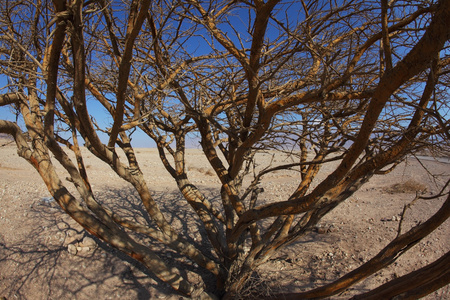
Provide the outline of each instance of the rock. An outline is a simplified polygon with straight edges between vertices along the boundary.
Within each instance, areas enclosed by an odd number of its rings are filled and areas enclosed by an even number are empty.
[[[65,222],[59,222],[57,225],[58,229],[60,230],[64,230],[69,228],[69,225]]]
[[[327,232],[332,233],[337,232],[338,230],[338,228],[333,224],[332,224],[328,227]]]
[[[41,203],[46,204],[48,204],[54,202],[55,200],[54,198],[50,196],[51,197],[44,197],[40,199]]]
[[[76,246],[73,244],[69,244],[67,248],[69,254],[76,256],[74,255],[76,255],[78,251]]]
[[[84,247],[88,247],[92,249],[95,249],[97,246],[96,242],[91,238],[89,237],[84,237],[81,243],[81,246]]]
[[[400,219],[400,216],[396,216],[395,214],[392,218],[392,221],[400,221],[401,217]]]
[[[76,248],[77,252],[81,252],[86,253],[90,251],[91,249],[89,247],[83,246],[79,246],[77,247]]]
[[[315,229],[317,233],[322,234],[328,233],[327,232],[327,228],[321,227],[316,227]]]
[[[333,224],[329,224],[331,225],[320,225],[314,228],[313,231],[317,232],[319,234],[333,233],[338,231],[338,228]]]

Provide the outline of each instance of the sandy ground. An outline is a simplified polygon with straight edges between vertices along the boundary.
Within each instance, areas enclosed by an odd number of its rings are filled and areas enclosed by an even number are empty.
[[[139,265],[98,240],[93,240],[53,202],[38,175],[16,152],[16,148],[2,140],[0,150],[0,297],[11,299],[179,299],[180,295],[174,295],[168,286],[158,280]],[[368,260],[396,236],[401,213],[404,206],[413,200],[416,192],[423,192],[427,195],[435,194],[450,175],[450,164],[446,161],[424,160],[420,163],[412,157],[388,175],[375,177],[345,203],[326,216],[315,231],[282,251],[259,270],[259,277],[253,280],[260,290],[285,291],[301,291],[337,278]],[[174,183],[163,169],[155,149],[137,149],[137,156],[155,197],[174,226],[189,235],[195,243],[202,243],[201,236],[193,227],[183,221],[193,213],[182,201]],[[450,250],[450,219],[440,228],[401,257],[389,268],[375,274],[365,281],[333,299],[345,299],[355,293],[365,291],[431,262]],[[99,200],[122,210],[132,207],[138,214],[142,207],[130,187],[113,174],[107,166],[88,153],[86,161],[95,193]],[[199,150],[190,150],[189,155],[191,179],[212,199],[217,199],[217,179],[213,176]],[[266,178],[262,197],[268,201],[280,200],[295,188],[291,173],[281,171]],[[406,213],[403,226],[405,230],[426,219],[440,207],[443,199],[416,202]],[[425,299],[450,299],[450,288],[446,286]],[[258,158],[261,166],[267,165],[273,157],[267,154]],[[325,166],[321,178],[332,168],[331,164]],[[187,269],[185,275],[194,280],[195,276]],[[284,157],[276,157],[274,162],[283,163]],[[436,175],[432,177],[425,169]]]

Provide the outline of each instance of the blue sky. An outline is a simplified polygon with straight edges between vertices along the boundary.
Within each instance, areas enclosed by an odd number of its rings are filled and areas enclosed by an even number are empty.
[[[249,18],[253,19],[254,15],[251,10],[249,15],[247,8],[243,11],[239,8],[233,10],[232,14],[226,17],[229,21],[231,25],[225,25],[221,27],[232,41],[239,45],[239,41],[237,34],[242,38],[243,46],[249,48],[251,41],[247,26],[249,26]],[[111,127],[112,121],[111,117],[97,101],[87,99],[87,103],[89,113],[96,121],[101,128]],[[278,17],[282,20],[286,14],[294,20],[297,20],[301,11],[301,5],[298,3],[290,3],[287,8],[285,4],[280,5],[277,9]],[[203,38],[199,36],[190,40],[188,48],[191,48],[195,55],[209,54],[211,50]],[[155,143],[145,134],[140,129],[136,129],[132,136],[132,144],[136,147],[154,147]],[[15,121],[16,119],[13,109],[10,107],[0,107],[0,118],[4,120]],[[0,93],[8,92],[3,88],[8,84],[4,75],[0,75]],[[194,138],[187,141],[187,147],[198,147],[198,138]],[[276,27],[271,27],[268,32],[268,36],[278,36]],[[99,132],[99,135],[103,142],[107,143],[108,139],[106,134]],[[23,122],[19,121],[19,125],[24,129]],[[187,21],[184,26],[190,26]],[[233,30],[232,25],[239,33]],[[204,36],[208,35],[205,30]],[[68,139],[71,134],[67,134]],[[216,41],[215,45],[218,46]]]
[[[96,101],[88,100],[88,109],[90,114],[98,123],[101,128],[110,127],[111,121],[109,114],[105,113],[105,109]],[[155,143],[139,129],[132,135],[132,146],[140,148],[155,147]],[[9,106],[0,106],[0,119],[15,122],[16,120],[16,116],[14,110],[14,108],[8,105]],[[4,76],[0,76],[0,88],[4,88],[7,84],[7,82]],[[103,133],[99,132],[98,134],[103,142],[107,143],[108,139],[107,135]],[[18,123],[21,128],[25,131],[24,124],[19,115]],[[8,92],[1,89],[1,93]],[[71,136],[68,134],[67,138]]]

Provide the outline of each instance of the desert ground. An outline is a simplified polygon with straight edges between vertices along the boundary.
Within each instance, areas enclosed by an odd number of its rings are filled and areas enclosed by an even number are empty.
[[[63,213],[51,197],[37,173],[26,161],[19,157],[14,144],[3,138],[0,141],[0,298],[13,299],[183,299],[137,263],[84,232],[80,226]],[[258,277],[253,279],[256,287],[270,291],[301,291],[333,280],[355,268],[372,257],[396,236],[403,208],[415,198],[416,194],[432,195],[437,193],[450,176],[450,164],[447,158],[436,159],[424,157],[420,162],[412,156],[387,175],[374,177],[347,201],[326,216],[315,231],[286,248],[258,270]],[[332,299],[346,299],[434,261],[450,249],[450,219],[441,227],[398,259],[394,264]],[[201,235],[184,222],[192,213],[182,201],[174,183],[164,169],[158,157],[156,149],[137,149],[137,155],[150,187],[172,224],[192,237],[193,241],[201,243]],[[119,210],[139,212],[142,208],[133,190],[92,154],[87,154],[85,159],[93,189],[98,199]],[[217,181],[198,149],[192,149],[187,152],[191,178],[210,198],[217,197]],[[284,170],[269,176],[264,184],[264,192],[261,196],[268,201],[282,200],[295,186],[292,174]],[[444,198],[417,201],[404,213],[403,231],[421,222],[438,210]],[[450,287],[447,286],[429,295],[425,299],[450,299]],[[274,162],[282,163],[285,157],[274,157],[269,153],[258,158],[261,166]],[[332,169],[333,164],[327,164],[319,175],[319,179]],[[194,281],[196,277],[186,269],[186,275]]]

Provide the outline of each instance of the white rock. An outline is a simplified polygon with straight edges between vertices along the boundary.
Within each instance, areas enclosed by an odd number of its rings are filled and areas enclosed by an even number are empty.
[[[97,246],[96,242],[91,238],[89,237],[84,237],[81,244],[82,244],[82,246],[91,248],[92,249],[96,248]]]
[[[67,248],[69,254],[74,255],[76,255],[78,251],[76,246],[73,244],[69,244]]]

